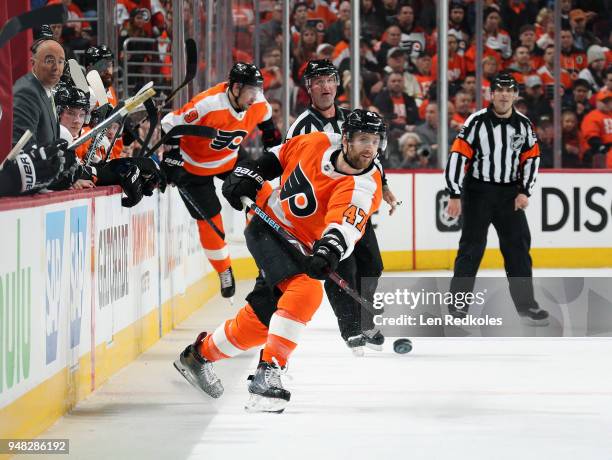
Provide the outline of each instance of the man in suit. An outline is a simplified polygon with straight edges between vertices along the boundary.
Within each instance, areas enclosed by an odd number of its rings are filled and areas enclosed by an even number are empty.
[[[32,71],[19,79],[13,87],[14,111],[12,139],[13,146],[20,139],[27,128],[33,133],[29,145],[35,143],[39,145],[47,144],[59,137],[59,124],[51,90],[57,85],[64,70],[65,60],[65,54],[61,44],[52,39],[44,39],[34,44],[33,48],[32,65]]]

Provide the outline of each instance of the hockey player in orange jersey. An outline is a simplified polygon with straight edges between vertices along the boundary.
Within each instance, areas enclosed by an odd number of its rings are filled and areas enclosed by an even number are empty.
[[[213,139],[191,136],[186,136],[171,142],[170,149],[164,156],[162,166],[169,183],[177,185],[188,192],[208,219],[222,232],[221,204],[216,194],[213,180],[215,176],[224,179],[233,169],[237,161],[240,144],[257,125],[261,129],[264,148],[280,144],[281,136],[271,118],[272,110],[262,94],[263,78],[260,71],[255,65],[238,62],[231,69],[228,82],[221,83],[197,95],[181,109],[170,113],[162,119],[162,128],[165,133],[177,125],[196,125],[216,128],[219,134]],[[235,285],[228,248],[224,240],[189,203],[185,201],[188,211],[197,221],[201,243],[208,259],[219,275],[222,297],[233,297],[235,290]]]
[[[302,332],[323,300],[323,288],[319,281],[337,268],[339,261],[349,256],[360,237],[371,214],[379,208],[382,197],[382,179],[380,171],[374,164],[375,158],[386,146],[386,127],[378,114],[358,109],[349,114],[342,128],[342,134],[315,132],[294,137],[281,146],[276,147],[256,161],[241,161],[224,182],[223,194],[234,208],[242,209],[241,197],[246,196],[255,200],[273,219],[312,249],[312,255],[307,257],[300,254],[257,216],[252,216],[245,232],[247,245],[267,283],[277,294],[277,306],[247,303],[234,317],[219,325],[212,335],[202,332],[193,343],[186,348],[175,362],[175,366],[190,383],[215,399],[222,395],[223,387],[213,368],[213,362],[234,356],[252,347],[264,345],[259,365],[248,387],[250,398],[245,408],[250,411],[282,412],[290,399],[290,392],[283,388],[281,378],[290,355],[296,347]],[[280,177],[280,186],[274,190],[264,181]]]

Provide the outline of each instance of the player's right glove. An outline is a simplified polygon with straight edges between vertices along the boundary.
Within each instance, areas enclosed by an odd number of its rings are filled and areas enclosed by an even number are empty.
[[[306,270],[306,274],[312,278],[317,279],[325,279],[331,272],[336,270],[340,260],[343,256],[345,252],[346,245],[343,237],[339,231],[332,229],[325,234],[322,238],[315,243],[312,254],[307,262]]]
[[[237,210],[242,210],[243,206],[241,201],[241,197],[245,196],[255,201],[257,193],[261,188],[265,181],[260,173],[257,163],[251,160],[245,160],[238,163],[232,172],[225,180],[222,187],[222,193],[232,207]]]
[[[12,160],[7,161],[4,166],[7,174],[13,183],[10,187],[6,187],[9,194],[31,193],[47,186],[62,172],[65,164],[65,154],[67,143],[65,140],[59,139],[45,146],[39,147],[34,145],[26,151],[22,151]]]
[[[165,176],[167,183],[179,186],[184,185],[188,175],[187,171],[184,168],[184,161],[178,147],[176,147],[169,151],[164,153],[162,162],[161,163],[161,170]]]

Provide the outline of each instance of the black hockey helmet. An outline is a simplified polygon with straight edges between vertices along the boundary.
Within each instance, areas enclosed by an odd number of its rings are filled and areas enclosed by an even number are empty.
[[[90,100],[87,94],[75,86],[65,85],[60,85],[54,96],[54,101],[58,111],[58,115],[64,108],[77,108],[82,109],[89,113],[90,109]]]
[[[311,79],[320,76],[335,76],[337,82],[339,83],[339,74],[338,69],[334,66],[332,62],[326,59],[318,59],[314,60],[310,60],[307,65],[306,69],[304,73],[304,81],[309,88]]]
[[[254,87],[263,88],[263,76],[258,67],[253,64],[242,62],[236,62],[231,69],[230,72],[228,81],[230,86],[234,83],[239,83],[243,85],[256,86]]]
[[[503,72],[496,75],[493,79],[491,83],[491,91],[495,91],[496,89],[500,89],[503,87],[509,88],[515,91],[519,90],[518,84],[516,80],[511,74],[506,72]]]
[[[342,134],[345,135],[349,141],[353,133],[358,132],[362,132],[374,134],[378,134],[381,139],[379,150],[383,152],[386,148],[387,142],[387,128],[382,117],[374,112],[361,109],[356,109],[347,115],[347,117],[342,126]]]
[[[103,45],[89,47],[85,52],[83,56],[83,64],[86,68],[93,65],[97,64],[101,61],[105,61],[104,66],[110,61],[111,63],[114,57],[112,52],[106,45],[102,44]]]

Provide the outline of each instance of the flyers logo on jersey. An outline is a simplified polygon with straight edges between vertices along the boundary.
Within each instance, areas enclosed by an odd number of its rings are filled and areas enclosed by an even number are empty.
[[[302,170],[299,163],[291,174],[286,180],[280,193],[280,197],[281,201],[288,200],[288,204],[291,211],[296,217],[307,217],[315,213],[317,209],[317,202],[312,185]]]
[[[198,115],[198,114],[197,110],[192,110],[190,111],[184,115],[184,121],[187,123],[191,123],[197,119]]]
[[[224,148],[228,148],[231,150],[236,150],[240,145],[242,141],[246,136],[247,132],[243,130],[231,131],[218,130],[218,133],[214,140],[211,142],[210,147],[215,150],[223,150]]]

